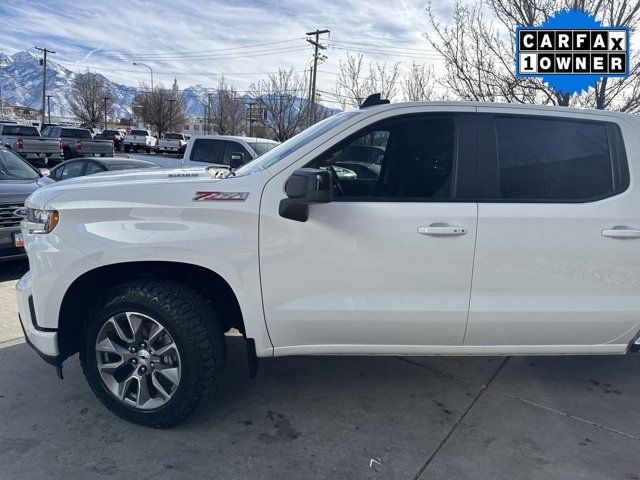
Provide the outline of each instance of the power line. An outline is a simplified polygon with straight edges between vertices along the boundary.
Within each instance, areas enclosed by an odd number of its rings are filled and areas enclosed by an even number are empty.
[[[375,55],[392,57],[399,58],[419,59],[428,60],[441,60],[442,57],[435,55],[420,55],[408,53],[406,54],[395,52],[386,51],[378,49],[348,48],[347,47],[337,46],[334,44],[330,44],[329,46],[334,49],[349,52],[353,51]]]
[[[349,41],[343,41],[338,39],[332,38],[331,43],[339,44],[344,45],[354,45],[361,46],[378,48],[382,48],[386,50],[400,50],[403,52],[410,51],[414,51],[420,53],[437,53],[437,51],[432,49],[421,49],[402,46],[395,46],[386,44],[378,43],[355,42]]]
[[[216,49],[189,51],[177,51],[172,53],[142,52],[127,52],[115,50],[99,50],[92,53],[91,50],[59,50],[59,53],[87,55],[91,53],[91,56],[114,56],[119,55],[127,57],[157,57],[159,58],[167,56],[187,55],[213,53],[217,52],[257,47],[287,43],[304,39],[304,37],[296,37],[294,38],[278,41],[261,43]]]
[[[302,46],[289,46],[272,49],[263,49],[241,52],[233,52],[211,55],[206,55],[195,57],[187,57],[182,55],[170,58],[159,58],[139,57],[133,58],[130,60],[145,60],[163,62],[186,62],[208,60],[219,60],[240,58],[257,57],[306,50],[306,47]]]

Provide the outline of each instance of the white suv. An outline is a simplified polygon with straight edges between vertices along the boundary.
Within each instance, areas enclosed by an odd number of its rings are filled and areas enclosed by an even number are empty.
[[[218,386],[225,361],[225,331],[236,327],[247,340],[252,375],[256,373],[257,357],[324,354],[443,355],[622,354],[637,347],[640,327],[640,119],[631,115],[577,109],[474,103],[409,103],[374,106],[333,115],[237,170],[144,170],[72,179],[37,191],[27,200],[28,218],[21,224],[31,269],[17,284],[20,314],[28,343],[59,370],[63,360],[79,351],[86,379],[100,400],[121,417],[147,426],[166,427],[181,421]]]

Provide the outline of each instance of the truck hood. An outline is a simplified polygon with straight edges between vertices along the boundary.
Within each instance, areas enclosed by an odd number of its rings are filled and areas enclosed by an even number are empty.
[[[103,184],[107,184],[116,183],[120,184],[127,183],[140,183],[164,181],[168,183],[182,179],[196,178],[213,180],[213,178],[207,171],[205,167],[190,167],[186,168],[147,168],[104,172],[87,176],[73,178],[64,180],[57,183],[55,187],[62,187],[97,186]]]
[[[173,202],[174,195],[180,192],[180,196],[192,198],[196,191],[248,191],[262,183],[257,176],[253,178],[241,177],[215,178],[215,172],[227,170],[209,166],[205,167],[192,167],[175,169],[153,168],[107,172],[60,181],[34,192],[27,202],[27,206],[35,208],[49,208],[52,202],[84,202],[101,201],[112,205],[121,202],[126,202],[169,205]]]
[[[0,181],[0,203],[24,202],[27,197],[40,188],[46,185],[53,184],[52,180],[45,177],[41,177],[33,180],[4,180]]]

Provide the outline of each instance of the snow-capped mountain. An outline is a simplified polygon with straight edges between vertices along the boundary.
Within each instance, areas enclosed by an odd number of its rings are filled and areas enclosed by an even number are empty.
[[[2,100],[11,104],[26,106],[37,109],[41,109],[42,87],[42,68],[39,62],[39,57],[28,51],[24,51],[9,55],[0,52],[0,84],[2,96]],[[50,101],[51,115],[56,116],[73,116],[69,108],[68,100],[70,96],[73,82],[77,74],[69,69],[49,58],[47,62],[47,92],[51,97]],[[131,102],[137,91],[136,87],[120,84],[112,81],[100,74],[112,91],[113,114],[115,118],[129,117],[131,113]],[[184,100],[186,113],[190,116],[202,117],[204,113],[204,105],[207,101],[207,88],[201,85],[194,85],[180,91]],[[335,110],[320,106],[333,114]],[[214,93],[212,100],[214,104],[217,100]],[[245,95],[248,101],[251,97]]]
[[[39,63],[39,57],[28,51],[22,51],[10,56],[0,53],[0,86],[2,90],[2,99],[11,104],[27,106],[37,109],[41,108],[42,88],[42,68]],[[71,87],[76,73],[55,62],[48,60],[47,65],[47,92],[50,96],[51,115],[58,116],[72,116],[67,100],[70,96]],[[105,77],[103,77],[111,89],[114,113],[117,118],[129,116],[131,102],[136,92],[136,88],[112,82]]]

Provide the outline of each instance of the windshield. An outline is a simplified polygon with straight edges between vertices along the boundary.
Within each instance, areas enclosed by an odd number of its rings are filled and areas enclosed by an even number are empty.
[[[278,146],[278,143],[273,142],[258,142],[254,143],[250,143],[251,147],[253,148],[257,155],[258,156],[259,156],[263,155],[277,146]]]
[[[13,125],[4,125],[2,128],[2,134],[7,135],[33,136],[39,136],[39,133],[36,127],[29,126]]]
[[[5,150],[0,150],[0,180],[35,180],[39,178],[38,173],[26,163],[26,162],[16,155]]]
[[[109,165],[109,170],[113,171],[124,170],[136,169],[153,168],[159,168],[159,166],[155,164],[149,163],[150,164],[144,163],[114,163]]]
[[[334,115],[316,124],[281,144],[272,149],[265,154],[244,165],[234,172],[236,176],[249,175],[257,173],[274,165],[281,160],[326,133],[333,128],[345,122],[361,112],[355,110],[354,111],[344,112]]]

